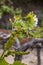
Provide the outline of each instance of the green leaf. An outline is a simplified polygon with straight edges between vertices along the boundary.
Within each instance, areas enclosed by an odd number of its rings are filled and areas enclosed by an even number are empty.
[[[8,57],[6,56],[10,55],[14,56],[14,54],[20,55],[24,55],[29,54],[31,53],[29,52],[17,51],[9,50],[11,51],[7,51],[9,52],[3,56]]]
[[[14,37],[15,33],[11,34],[11,35],[8,41],[7,42],[6,44],[5,42],[4,50],[7,50],[8,49],[14,44],[15,40],[15,35]]]
[[[5,60],[1,58],[0,61],[0,65],[9,65]]]
[[[23,55],[30,54],[30,52],[25,52],[19,51],[15,51],[15,54],[19,55]]]
[[[9,13],[9,14],[14,15],[14,11],[15,12],[13,8],[5,5],[4,4],[1,8],[1,11],[2,15],[5,15]]]
[[[27,65],[23,63],[20,62],[22,61],[15,61],[13,65]]]

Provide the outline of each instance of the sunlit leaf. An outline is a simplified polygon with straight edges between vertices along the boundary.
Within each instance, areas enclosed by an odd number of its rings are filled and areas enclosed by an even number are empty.
[[[5,60],[1,58],[0,61],[0,65],[9,65]]]
[[[27,65],[23,63],[20,62],[22,61],[15,61],[13,65]]]

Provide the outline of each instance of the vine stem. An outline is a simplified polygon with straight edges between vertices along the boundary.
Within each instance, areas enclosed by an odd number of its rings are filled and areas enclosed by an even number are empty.
[[[4,50],[0,58],[3,58],[5,51],[6,50]]]

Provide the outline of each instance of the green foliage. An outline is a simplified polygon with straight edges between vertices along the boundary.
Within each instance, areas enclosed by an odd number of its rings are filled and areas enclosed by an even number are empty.
[[[29,32],[31,34],[29,35],[35,38],[43,38],[43,27],[37,27],[37,28]]]
[[[8,49],[14,44],[15,40],[15,33],[12,33],[9,39],[5,45],[4,48],[6,51]]]
[[[32,12],[28,13],[26,16],[27,20],[27,24],[30,31],[31,30],[35,27],[34,24],[35,24],[34,17],[35,14]]]
[[[28,19],[25,21],[25,20],[24,21],[21,14],[21,11],[20,11],[20,14],[17,8],[17,11],[15,10],[16,12],[15,12],[14,20],[11,19],[9,20],[11,23],[12,24],[12,32],[11,32],[11,35],[8,41],[7,41],[7,43],[5,44],[5,46],[4,46],[4,50],[2,55],[1,58],[4,58],[5,56],[8,56],[8,55],[14,55],[14,54],[17,54],[17,55],[25,55],[25,54],[29,54],[29,52],[21,52],[21,51],[17,51],[17,50],[16,51],[14,50],[14,51],[9,51],[9,48],[15,43],[17,37],[21,41],[22,39],[27,37],[27,38],[31,36],[31,37],[33,37],[33,38],[40,38],[40,37],[43,38],[43,28],[37,27],[35,26],[35,24],[37,21],[35,21],[34,16],[36,15],[33,12],[30,12],[27,16],[24,17],[25,19]],[[26,65],[20,62],[20,61],[16,61],[12,65]],[[4,64],[5,63],[4,65],[7,63],[2,59]],[[8,50],[7,54],[5,55],[5,52]],[[9,12],[8,10],[7,12]],[[17,11],[18,11],[18,12]],[[37,24],[36,24],[37,25]],[[1,65],[1,64],[0,65]]]
[[[2,6],[1,7],[0,12],[2,16],[8,14],[14,15],[14,11],[13,7],[9,7],[9,6],[4,5]]]
[[[35,29],[36,26],[34,26],[38,24],[34,24],[38,21],[35,21],[34,16],[36,15],[32,12],[31,12],[24,17],[24,18],[28,19],[26,21],[24,20],[23,19],[21,14],[16,14],[14,17],[14,21],[10,19],[11,24],[13,22],[12,26],[13,28],[14,31],[15,29],[16,35],[19,39],[21,39],[32,35],[34,37],[32,34],[31,30]],[[29,34],[29,32],[30,32],[30,33]]]
[[[0,58],[0,65],[10,65],[2,58]]]
[[[20,62],[22,61],[15,61],[13,65],[27,65],[23,63]]]
[[[27,37],[27,38],[31,36],[31,37],[36,38],[41,38],[39,37],[43,38],[43,28],[38,27],[36,30],[35,23],[36,22],[34,18],[35,14],[32,12],[28,13],[24,18],[27,20],[23,20],[22,14],[22,10],[17,8],[14,12],[14,9],[13,8],[5,5],[2,6],[1,7],[0,12],[0,16],[4,16],[4,15],[9,14],[14,15],[14,20],[10,19],[10,21],[12,25],[12,32],[10,37],[8,41],[7,42],[6,44],[5,42],[4,50],[0,59],[0,65],[10,65],[10,64],[7,63],[4,59],[4,57],[10,55],[14,56],[14,54],[21,55],[29,54],[31,52],[24,52],[16,50],[12,51],[8,49],[15,43],[17,37],[21,42],[22,39]],[[21,61],[16,61],[12,64],[11,65],[26,65],[23,63],[21,63]],[[5,4],[5,0],[2,1],[4,1],[3,4]],[[7,53],[5,52],[8,51]],[[8,1],[7,0],[7,2],[8,2]],[[9,2],[10,2],[10,1],[9,0]],[[20,2],[21,2],[21,1],[20,0]],[[26,2],[25,1],[25,3],[26,3]],[[0,17],[0,18],[1,18],[2,17]],[[36,23],[36,25],[37,25],[37,24]],[[35,30],[35,31],[34,32],[34,30]],[[6,53],[6,54],[5,55],[5,53]]]
[[[37,27],[36,31],[34,33],[34,37],[39,38],[43,38],[43,27]]]
[[[8,64],[5,60],[1,58],[0,61],[0,65],[9,65],[11,64]],[[25,65],[27,64],[21,63],[21,61],[16,61],[12,64],[11,65]]]
[[[16,8],[15,11],[15,15],[21,15],[22,13],[22,9],[20,8]]]
[[[15,56],[14,55],[14,54],[21,55],[26,55],[30,53],[30,52],[18,51],[19,50],[13,51],[15,50],[10,50],[3,56],[6,57],[9,55]]]
[[[13,27],[16,31],[14,32],[16,32],[16,36],[20,39],[22,39],[22,38],[27,36],[27,31],[26,33],[27,29],[24,22],[22,21],[24,20],[18,20],[20,21],[15,21]]]

